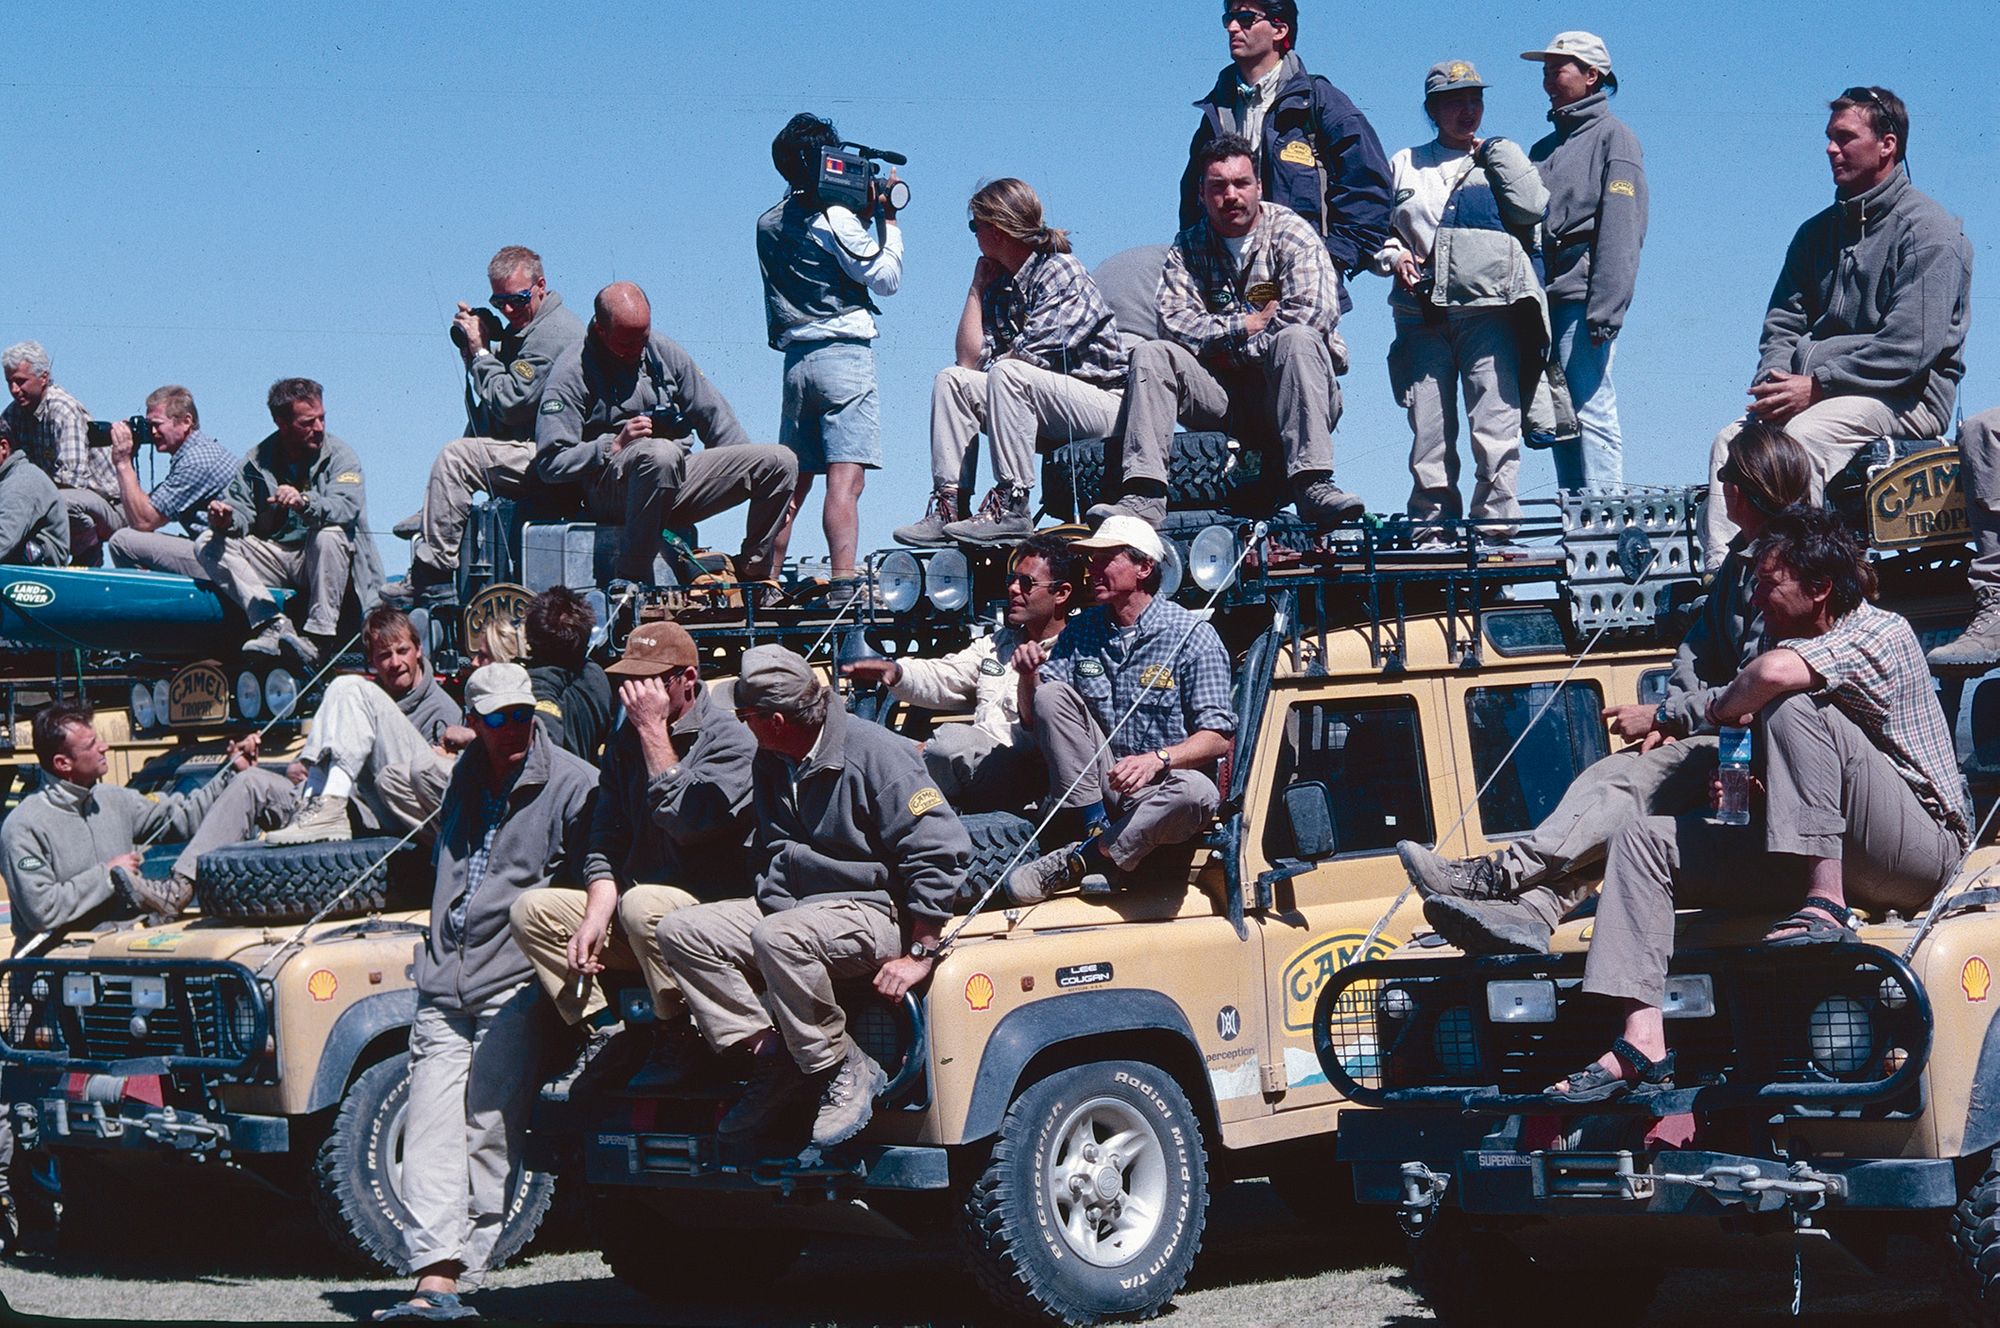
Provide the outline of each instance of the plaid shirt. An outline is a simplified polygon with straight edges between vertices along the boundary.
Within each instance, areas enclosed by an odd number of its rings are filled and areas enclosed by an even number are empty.
[[[148,496],[155,509],[169,521],[179,520],[192,535],[206,528],[205,509],[210,500],[221,497],[235,475],[239,459],[197,427],[172,454],[168,473]]]
[[[59,486],[93,490],[115,501],[120,493],[109,448],[90,449],[85,428],[91,417],[75,397],[51,383],[40,405],[32,412],[25,411],[16,403],[5,410],[5,423],[33,461],[49,474]]]
[[[455,946],[464,936],[471,903],[483,881],[494,840],[505,819],[514,783],[510,778],[499,790],[481,787],[478,799],[478,834],[476,845],[467,859],[465,887],[448,907],[444,928],[446,941]]]
[[[1323,239],[1311,225],[1287,207],[1265,202],[1243,249],[1240,267],[1220,238],[1214,235],[1206,218],[1179,234],[1167,253],[1158,294],[1160,318],[1169,336],[1206,361],[1238,366],[1263,359],[1280,328],[1299,323],[1332,335],[1339,317],[1340,287]],[[1274,317],[1256,337],[1247,336],[1245,315],[1275,298],[1278,302]]]
[[[1042,369],[1063,374],[1102,388],[1123,388],[1128,358],[1122,346],[1112,312],[1085,267],[1071,254],[1034,254],[1015,274],[992,283],[982,295],[983,368],[1004,354]]]
[[[1953,736],[1935,694],[1925,656],[1906,618],[1864,602],[1817,637],[1784,639],[1776,644],[1795,651],[1825,682],[1816,694],[1826,696],[1861,729],[1890,760],[1938,822],[1966,842],[1971,828],[1966,792],[1954,748]]]
[[[1129,632],[1118,629],[1104,606],[1088,608],[1067,623],[1039,674],[1041,682],[1067,682],[1079,691],[1101,730],[1113,735],[1110,750],[1116,758],[1178,744],[1197,730],[1234,734],[1238,722],[1233,708],[1230,659],[1214,628],[1177,604],[1156,595]],[[1115,735],[1113,730],[1141,696],[1133,715]]]

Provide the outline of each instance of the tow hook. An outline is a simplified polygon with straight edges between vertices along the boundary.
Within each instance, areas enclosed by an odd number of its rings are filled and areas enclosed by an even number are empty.
[[[1421,1238],[1428,1230],[1451,1179],[1450,1175],[1437,1173],[1421,1162],[1412,1161],[1402,1164],[1400,1169],[1403,1196],[1398,1205],[1397,1220],[1405,1235],[1413,1239]]]

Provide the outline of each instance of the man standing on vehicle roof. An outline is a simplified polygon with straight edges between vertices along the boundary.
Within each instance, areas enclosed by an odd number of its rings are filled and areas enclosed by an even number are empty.
[[[532,476],[542,485],[577,493],[595,520],[624,523],[624,544],[614,572],[620,579],[650,584],[664,528],[691,529],[697,522],[747,500],[746,533],[735,571],[742,582],[774,576],[773,547],[785,519],[799,467],[787,449],[751,443],[727,402],[683,348],[653,329],[649,299],[636,284],[621,281],[599,291],[586,337],[555,362],[539,408]],[[705,447],[691,456],[685,439],[690,431],[699,435]]]
[[[1165,518],[1171,441],[1179,422],[1200,428],[1227,427],[1247,443],[1267,450],[1266,465],[1278,465],[1281,457],[1267,455],[1271,439],[1279,445],[1292,499],[1301,519],[1323,529],[1361,514],[1363,502],[1334,485],[1332,431],[1341,411],[1337,375],[1346,365],[1346,349],[1335,328],[1340,314],[1338,274],[1313,229],[1289,208],[1263,200],[1248,142],[1226,133],[1207,142],[1197,154],[1205,216],[1180,233],[1167,251],[1158,297],[1160,319],[1169,339],[1144,342],[1132,350],[1121,427],[1122,469],[1118,504],[1093,507],[1093,518],[1119,509],[1157,527]]]
[[[608,969],[640,972],[651,997],[656,1018],[652,1051],[627,1086],[637,1092],[665,1092],[689,1083],[703,1060],[688,1006],[663,962],[657,931],[660,921],[678,908],[750,895],[751,771],[757,740],[725,703],[715,699],[701,678],[695,642],[676,622],[645,623],[630,634],[623,657],[606,671],[619,679],[625,718],[606,746],[593,808],[584,890],[537,890],[520,896],[513,909],[512,930],[562,1017],[572,1025],[586,1022],[606,1005],[598,983],[588,980]]]
[[[1826,150],[1837,194],[1834,204],[1807,220],[1794,236],[1770,299],[1747,413],[1782,425],[1813,455],[1816,495],[1862,446],[1878,438],[1931,439],[1940,437],[1952,417],[1970,318],[1972,250],[1959,220],[1912,186],[1906,163],[1909,117],[1901,98],[1879,86],[1856,86],[1829,102]],[[1719,501],[1719,472],[1731,426],[1717,435],[1710,463],[1710,496],[1704,512],[1705,559],[1710,569],[1719,564],[1733,528]]]
[[[1181,183],[1180,226],[1193,227],[1204,214],[1202,152],[1214,139],[1228,134],[1249,143],[1263,197],[1295,212],[1319,233],[1334,267],[1339,314],[1352,308],[1342,277],[1363,269],[1388,239],[1391,201],[1388,161],[1373,127],[1348,97],[1323,77],[1308,73],[1296,52],[1300,18],[1295,0],[1223,0],[1223,18],[1232,64],[1222,70],[1212,91],[1194,105],[1203,115],[1189,147],[1189,164]]]
[[[417,1007],[409,1038],[411,1069],[401,1193],[412,1219],[405,1231],[405,1271],[418,1278],[413,1296],[372,1316],[379,1320],[459,1318],[460,1294],[477,1288],[504,1222],[510,1174],[521,1162],[528,1116],[557,1026],[509,926],[512,909],[524,893],[554,884],[581,885],[596,772],[588,763],[557,746],[535,721],[535,702],[526,671],[517,664],[492,664],[475,671],[466,685],[466,719],[478,737],[455,768],[444,798],[435,856],[436,880],[429,925],[415,963]]]
[[[1081,827],[1083,837],[1014,870],[1003,890],[1012,904],[1032,904],[1071,887],[1098,894],[1129,885],[1141,863],[1157,849],[1190,841],[1215,816],[1221,797],[1214,779],[1216,764],[1229,750],[1238,721],[1231,705],[1231,660],[1213,627],[1158,593],[1165,552],[1156,530],[1123,512],[1106,518],[1094,535],[1073,545],[1088,554],[1094,606],[1077,615],[1051,646],[1026,641],[1015,652],[1021,715],[1035,734],[1048,769],[1048,801]]]
[[[192,538],[202,529],[208,504],[222,495],[235,473],[236,457],[200,428],[197,408],[189,390],[179,385],[165,385],[147,396],[144,412],[155,451],[170,458],[169,472],[149,494],[140,484],[135,466],[137,440],[126,420],[111,423],[111,452],[127,526],[112,535],[108,548],[113,564],[124,567],[156,568],[148,551],[164,539],[173,541],[174,556],[183,563],[191,552]],[[165,526],[179,521],[189,537],[164,532]]]
[[[1812,481],[1812,463],[1802,447],[1777,426],[1751,419],[1733,436],[1724,473],[1724,499],[1739,530],[1676,654],[1665,697],[1657,704],[1614,704],[1603,711],[1613,736],[1638,745],[1609,754],[1578,773],[1553,811],[1528,833],[1481,857],[1453,860],[1411,840],[1396,846],[1432,927],[1470,954],[1545,952],[1556,925],[1594,889],[1594,871],[1615,835],[1638,817],[1694,811],[1706,804],[1707,780],[1715,768],[1717,741],[1706,715],[1708,705],[1763,648],[1763,619],[1752,598],[1758,539],[1775,516],[1807,497]]]
[[[1634,133],[1608,109],[1619,85],[1604,41],[1588,31],[1558,32],[1546,49],[1521,53],[1524,60],[1541,63],[1554,130],[1529,149],[1550,193],[1542,229],[1545,278],[1552,332],[1582,436],[1577,441],[1558,444],[1554,452],[1559,487],[1567,490],[1622,484],[1622,438],[1611,371],[1616,341],[1632,299],[1648,217],[1648,194],[1641,147]]]
[[[56,483],[19,448],[9,428],[0,421],[0,563],[61,567],[69,561],[70,522]]]
[[[0,364],[12,401],[2,416],[25,453],[55,481],[64,498],[71,526],[70,545],[75,565],[95,566],[102,562],[102,542],[126,522],[119,505],[119,486],[106,450],[88,446],[88,413],[75,397],[51,382],[51,357],[37,341],[25,341],[0,350]]]
[[[54,933],[117,917],[172,916],[182,905],[170,884],[146,879],[141,874],[141,841],[188,838],[225,786],[224,779],[211,780],[192,792],[152,798],[104,781],[108,771],[107,746],[94,727],[91,706],[58,700],[38,710],[30,725],[43,783],[0,822],[0,841],[16,945],[43,932]],[[232,770],[240,772],[253,766],[260,746],[256,735],[231,743],[223,759]]]
[[[1927,657],[1933,668],[1982,671],[2000,664],[2000,408],[1991,408],[1965,420],[1958,431],[1957,444],[1960,466],[1960,486],[1975,547],[1967,577],[1975,598],[1976,614],[1958,638],[1932,649]]]
[[[487,265],[492,303],[502,325],[496,328],[490,316],[461,302],[452,321],[452,335],[464,363],[467,420],[463,437],[446,444],[431,467],[422,509],[395,526],[395,534],[414,538],[406,594],[413,598],[447,593],[454,580],[464,530],[476,492],[507,498],[519,493],[535,453],[537,411],[554,364],[585,338],[584,324],[547,285],[540,255],[521,245],[500,248]]]
[[[749,1088],[717,1126],[724,1146],[757,1142],[798,1102],[817,1102],[810,1143],[818,1149],[844,1142],[865,1127],[887,1074],[849,1035],[834,980],[872,976],[876,993],[894,1003],[929,975],[958,884],[972,860],[969,836],[922,766],[913,744],[880,726],[854,719],[799,654],[768,644],[744,652],[731,701],[759,744],[753,772],[754,855],[762,861],[753,899],[707,903],[670,912],[658,927],[661,952],[709,1046],[752,1074]]]
[[[1703,813],[1639,819],[1610,844],[1582,990],[1613,999],[1624,1016],[1623,1034],[1604,1057],[1549,1090],[1594,1102],[1671,1084],[1672,1060],[1665,1043],[1662,1007],[1678,907],[1715,906],[1742,912],[1793,908],[1765,937],[1771,945],[1790,946],[1855,940],[1847,897],[1874,908],[1919,912],[1949,880],[1971,840],[1970,809],[1947,724],[1912,627],[1906,619],[1872,604],[1877,578],[1859,541],[1830,511],[1796,506],[1772,522],[1759,547],[1755,597],[1764,618],[1767,647],[1708,706],[1715,724],[1755,725],[1762,803],[1748,826],[1717,825]]]

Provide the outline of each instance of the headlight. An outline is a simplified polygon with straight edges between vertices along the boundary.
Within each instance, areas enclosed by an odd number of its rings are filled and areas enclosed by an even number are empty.
[[[261,683],[254,672],[246,670],[237,675],[235,683],[235,700],[239,716],[245,720],[253,720],[261,716],[263,696]]]
[[[1861,1001],[1844,995],[1825,998],[1813,1010],[1809,1019],[1808,1038],[1812,1060],[1821,1070],[1834,1075],[1852,1075],[1867,1066],[1872,1058],[1875,1040],[1872,1019],[1868,1007]]]
[[[1712,979],[1708,974],[1671,975],[1666,981],[1663,1008],[1663,1018],[1712,1018],[1716,1010]]]
[[[245,986],[234,981],[220,986],[220,1026],[232,1050],[240,1055],[251,1055],[256,1049],[255,1039],[258,1021],[256,1006]]]
[[[1908,1003],[1908,994],[1898,980],[1892,976],[1884,976],[1878,990],[1878,999],[1884,1008],[1892,1010],[1902,1010]]]
[[[1188,559],[1190,576],[1196,586],[1206,592],[1212,593],[1229,585],[1234,581],[1237,552],[1235,532],[1229,527],[1217,524],[1203,528],[1192,542]]]
[[[274,717],[283,717],[290,714],[298,699],[299,683],[288,669],[275,668],[264,679],[264,702]]]
[[[593,587],[581,592],[581,597],[592,612],[594,621],[586,646],[587,652],[595,652],[602,648],[608,640],[610,632],[610,609],[608,599],[602,590]],[[426,655],[430,655],[441,641],[433,643],[427,640]],[[441,631],[434,633],[441,638]]]
[[[1165,556],[1160,565],[1161,576],[1160,597],[1171,598],[1179,590],[1184,578],[1184,562],[1177,541],[1163,538],[1162,543]]]
[[[1378,1008],[1385,1017],[1397,1019],[1408,1018],[1416,1009],[1415,1000],[1407,990],[1401,987],[1390,987],[1382,993]]]
[[[1470,1077],[1480,1068],[1472,1011],[1469,1007],[1457,1006],[1444,1012],[1439,1018],[1433,1032],[1433,1049],[1442,1072],[1455,1077]]]
[[[130,997],[133,1008],[138,1011],[163,1009],[167,1003],[167,987],[165,978],[156,976],[142,976],[131,979]]]
[[[86,973],[72,973],[62,976],[62,1004],[75,1008],[88,1007],[96,1004],[97,992],[94,976]]]
[[[969,601],[971,584],[969,564],[964,554],[956,549],[947,549],[934,554],[924,569],[925,593],[933,607],[942,612],[953,612]]]
[[[1553,982],[1545,980],[1492,981],[1485,987],[1489,1019],[1497,1023],[1549,1023],[1555,1020],[1557,1011],[1556,988]]]
[[[157,722],[163,725],[169,723],[170,711],[170,691],[169,684],[165,679],[155,681],[152,685],[152,698]]]
[[[899,550],[890,553],[880,559],[875,571],[878,599],[890,612],[898,614],[905,613],[915,605],[921,593],[923,579],[921,566],[913,554]]]
[[[130,706],[133,725],[135,729],[143,730],[153,728],[159,717],[155,708],[152,689],[149,685],[142,682],[133,684],[130,693]]]

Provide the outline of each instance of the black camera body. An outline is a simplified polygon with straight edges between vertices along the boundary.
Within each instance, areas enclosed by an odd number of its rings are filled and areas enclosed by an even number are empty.
[[[886,182],[886,166],[907,165],[907,158],[902,154],[845,141],[821,150],[816,192],[823,205],[841,205],[863,216],[872,212],[878,199],[884,199],[897,212],[909,206],[910,190],[905,181]]]
[[[96,448],[111,447],[113,421],[86,421],[86,440],[89,447]],[[144,415],[134,415],[125,421],[133,435],[135,447],[145,447],[153,444],[152,427]]]
[[[669,403],[644,412],[649,421],[652,437],[673,440],[685,439],[693,434],[693,425],[677,404]]]
[[[484,307],[474,307],[472,312],[481,325],[483,339],[488,347],[496,346],[505,333],[504,325],[496,314]],[[449,330],[450,336],[455,345],[462,351],[468,348],[468,341],[465,332],[454,319]]]

